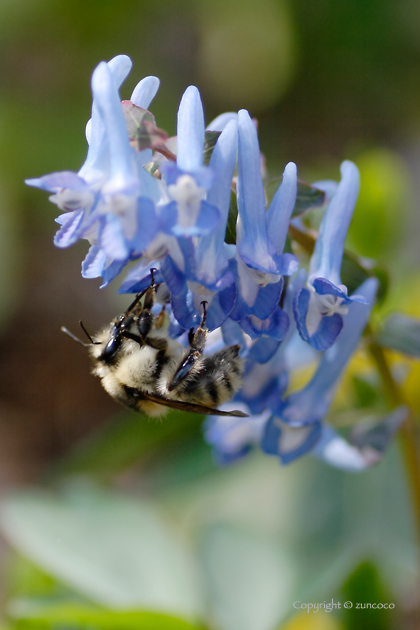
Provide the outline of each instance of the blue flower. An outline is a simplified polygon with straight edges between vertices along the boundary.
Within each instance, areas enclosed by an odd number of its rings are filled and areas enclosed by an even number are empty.
[[[156,180],[142,167],[141,160],[151,157],[145,152],[139,157],[130,146],[125,122],[117,89],[131,69],[131,60],[122,54],[107,63],[101,62],[92,75],[92,90],[93,94],[92,117],[88,123],[86,133],[89,144],[88,154],[85,162],[78,173],[68,172],[55,173],[36,179],[27,180],[27,184],[54,192],[50,200],[67,212],[56,219],[61,226],[55,237],[55,244],[60,247],[68,247],[81,238],[87,239],[92,246],[83,264],[82,270],[85,277],[103,276],[106,283],[118,274],[130,259],[139,255],[154,231],[149,218],[153,213],[154,202],[160,198]],[[146,77],[135,89],[132,97],[139,106],[147,107],[157,90],[160,81],[154,77]]]
[[[377,422],[359,424],[348,442],[324,421],[330,405],[341,374],[356,348],[369,316],[371,307],[375,299],[377,284],[376,279],[368,279],[358,290],[365,303],[353,302],[345,319],[344,329],[334,347],[322,354],[314,375],[306,387],[284,398],[288,383],[288,373],[302,363],[314,360],[315,356],[313,351],[304,358],[301,351],[305,344],[296,334],[296,330],[292,325],[283,341],[273,354],[268,347],[258,347],[262,339],[253,344],[247,354],[247,365],[242,390],[236,395],[235,400],[224,408],[239,408],[252,413],[248,419],[228,419],[221,417],[207,418],[205,426],[205,438],[212,447],[217,463],[227,464],[244,456],[255,446],[259,446],[268,454],[277,456],[283,465],[309,453],[336,467],[351,471],[361,470],[378,462],[382,456],[391,439],[405,418],[406,410],[400,407]],[[285,301],[285,310],[290,312],[293,300],[305,281],[305,274],[302,270],[288,289]],[[301,347],[296,346],[298,339]]]
[[[247,111],[242,109],[238,114],[239,137],[237,191],[238,216],[236,230],[236,248],[232,268],[235,273],[238,297],[234,308],[230,314],[230,318],[238,322],[243,330],[254,339],[266,335],[278,340],[284,338],[289,325],[289,319],[279,305],[279,301],[283,288],[283,276],[294,274],[299,264],[292,254],[283,254],[290,218],[295,204],[297,188],[296,166],[292,163],[287,165],[283,177],[283,181],[270,205],[266,211],[265,196],[261,174],[261,159],[256,128]]]
[[[229,261],[225,251],[224,240],[229,209],[231,185],[236,161],[237,145],[237,123],[232,119],[221,134],[212,153],[209,168],[202,167],[202,158],[195,163],[196,168],[192,170],[200,179],[207,178],[211,187],[205,192],[205,199],[201,200],[198,217],[203,213],[208,216],[188,228],[184,220],[172,234],[169,226],[162,221],[160,232],[145,251],[142,261],[132,270],[119,292],[138,292],[148,285],[150,266],[144,264],[146,260],[158,268],[170,291],[173,313],[183,329],[188,329],[198,324],[202,315],[201,301],[205,300],[208,304],[207,325],[210,330],[217,328],[225,321],[236,301],[236,290],[233,273],[229,269]],[[186,217],[193,217],[195,212],[188,213],[186,204],[170,202],[162,208],[163,217],[178,217],[180,212],[185,212]],[[177,194],[184,189],[186,199],[191,189],[198,186],[194,176],[183,173],[177,178]],[[181,102],[181,121],[186,116],[184,104],[192,97],[196,107],[202,111],[197,89],[189,89]],[[180,129],[198,144],[205,131],[200,125],[200,134],[186,133],[185,125]],[[211,214],[217,218],[210,232],[209,224],[203,227]],[[162,170],[172,178],[174,171],[174,166],[169,164]],[[194,241],[191,234],[191,227],[195,232],[204,231],[201,235],[195,234]],[[176,172],[180,172],[177,161]],[[194,120],[202,117],[192,116]],[[185,229],[185,234],[178,234]]]
[[[365,303],[355,302],[350,304],[346,315],[344,328],[334,347],[323,353],[318,366],[311,380],[303,389],[291,394],[287,398],[280,400],[265,428],[265,432],[261,445],[263,450],[268,453],[278,455],[285,463],[309,451],[322,436],[322,422],[329,408],[341,374],[357,346],[370,314],[371,306],[374,302],[378,284],[376,279],[371,278],[360,287],[359,292]]]
[[[296,296],[294,310],[297,325],[300,336],[317,350],[325,350],[333,345],[343,327],[343,316],[347,314],[351,301],[366,303],[362,297],[355,295],[349,297],[346,286],[341,284],[340,271],[346,235],[353,213],[359,190],[359,174],[356,166],[351,161],[344,161],[341,166],[342,179],[329,205],[322,221],[319,234],[311,261],[307,288],[303,288]]]

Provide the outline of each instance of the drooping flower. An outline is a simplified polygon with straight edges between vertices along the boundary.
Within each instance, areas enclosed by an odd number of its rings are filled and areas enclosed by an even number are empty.
[[[252,362],[245,375],[243,387],[231,404],[251,412],[250,418],[238,419],[218,417],[207,419],[205,427],[206,440],[212,445],[217,461],[224,464],[245,456],[253,446],[260,446],[265,453],[279,457],[281,463],[286,464],[305,454],[310,453],[337,467],[353,471],[360,470],[376,463],[380,459],[390,440],[405,418],[405,408],[399,408],[374,425],[360,425],[349,442],[324,421],[342,372],[356,348],[370,313],[371,306],[353,301],[346,316],[343,331],[334,347],[322,354],[317,368],[310,382],[302,389],[284,398],[288,373],[293,367],[293,362],[299,355],[292,346],[296,340],[296,334],[292,329],[276,353],[265,363]],[[360,287],[359,294],[370,304],[374,303],[377,286],[376,279],[370,279]],[[289,302],[300,289],[304,277],[301,273],[301,278],[289,295]],[[292,350],[292,361],[287,360],[288,349]]]
[[[343,327],[343,316],[347,314],[350,302],[355,301],[366,303],[359,295],[348,296],[347,287],[341,283],[340,271],[346,235],[353,213],[359,190],[359,174],[356,166],[351,161],[344,161],[341,166],[342,179],[328,207],[321,224],[320,231],[311,260],[307,288],[304,288],[296,295],[294,309],[297,326],[301,337],[317,350],[325,350],[333,345]]]
[[[159,269],[170,291],[172,307],[175,317],[183,328],[187,329],[198,324],[202,315],[201,303],[204,299],[208,303],[207,324],[211,331],[220,326],[233,308],[236,296],[233,274],[228,270],[228,260],[223,246],[229,209],[231,185],[235,167],[237,148],[237,126],[235,120],[230,121],[218,139],[211,156],[209,167],[203,166],[204,121],[201,102],[197,88],[187,88],[182,100],[178,116],[177,164],[166,162],[160,165],[164,175],[162,184],[167,186],[169,201],[157,207],[157,213],[161,218],[178,217],[171,232],[171,224],[163,225],[157,237],[145,251],[142,262],[131,272],[121,288],[121,292],[136,292],[142,290],[143,284],[148,282],[148,269],[143,265],[146,258]],[[183,158],[188,152],[183,146],[192,143],[194,160]],[[192,120],[194,129],[190,129],[187,123]]]
[[[66,212],[58,217],[57,222],[62,226],[55,238],[55,244],[60,247],[68,247],[81,238],[87,239],[92,245],[81,269],[85,277],[102,276],[106,283],[118,274],[131,258],[137,257],[150,237],[151,224],[148,219],[155,200],[160,197],[156,181],[145,169],[139,168],[138,159],[135,152],[130,146],[118,92],[118,88],[131,69],[131,60],[122,54],[107,63],[103,62],[95,70],[92,77],[92,91],[93,95],[92,116],[87,125],[86,135],[89,143],[87,158],[78,173],[67,172],[55,173],[36,179],[27,180],[27,184],[49,190],[54,193],[50,199]],[[147,107],[157,91],[159,81],[154,77],[147,77],[136,86],[132,97],[140,106]]]
[[[243,330],[254,339],[264,334],[279,340],[285,336],[289,323],[288,318],[279,305],[280,297],[283,287],[283,276],[293,275],[299,264],[292,254],[283,254],[290,218],[295,204],[297,185],[296,167],[292,162],[286,166],[282,182],[267,211],[260,164],[260,153],[256,128],[247,111],[242,109],[238,114],[239,135],[237,193],[238,215],[236,230],[236,251],[234,259],[238,297],[230,318],[239,323]]]

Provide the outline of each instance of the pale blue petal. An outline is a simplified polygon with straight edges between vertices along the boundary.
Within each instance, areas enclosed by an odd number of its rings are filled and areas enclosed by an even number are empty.
[[[160,264],[160,270],[165,282],[168,287],[172,297],[178,296],[182,293],[184,294],[186,290],[186,280],[183,273],[169,255],[164,257]],[[188,326],[184,327],[188,329]]]
[[[244,319],[247,315],[251,314],[262,320],[267,319],[274,311],[279,302],[284,283],[283,278],[278,282],[274,284],[269,284],[264,287],[256,287],[256,298],[251,306],[243,299],[241,292],[243,287],[237,276],[236,282],[238,290],[238,294],[236,304],[230,316],[235,322]],[[234,261],[230,261],[230,267],[234,268]],[[245,279],[252,283],[252,279],[246,278]]]
[[[110,263],[102,272],[103,283],[99,287],[100,289],[104,288],[110,284],[112,280],[113,280],[119,275],[126,264],[126,261],[121,261],[115,260]]]
[[[267,219],[268,231],[271,241],[275,246],[277,255],[282,254],[287,236],[291,216],[296,202],[297,186],[297,169],[295,163],[291,162],[286,165],[283,175],[283,180],[274,197],[267,211]]]
[[[156,269],[157,265],[154,261],[146,263],[143,261],[131,269],[126,278],[117,292],[120,293],[139,293],[151,285],[151,276],[150,272],[151,268],[155,269],[154,275],[156,284],[161,283],[163,279],[159,269]]]
[[[184,93],[178,111],[177,134],[177,166],[182,170],[188,172],[192,172],[202,166],[203,162],[204,138],[204,115],[200,95],[198,89],[194,86],[190,86]]]
[[[261,320],[253,315],[249,315],[239,322],[242,329],[247,334],[253,339],[266,335],[280,341],[284,338],[287,332],[289,324],[289,319],[286,313],[278,306],[277,306],[272,314],[268,318]]]
[[[207,126],[206,131],[218,131],[222,132],[232,120],[237,122],[238,114],[235,112],[227,112],[218,116]]]
[[[154,98],[159,88],[160,82],[158,78],[154,76],[149,76],[142,79],[136,86],[131,96],[130,100],[136,105],[144,109],[148,109],[150,104]]]
[[[199,319],[194,307],[192,293],[188,291],[188,290],[185,284],[182,291],[175,296],[171,291],[171,305],[174,316],[183,329],[188,329],[192,328],[199,324]],[[166,279],[164,275],[165,281],[166,283]]]
[[[116,86],[118,90],[119,88],[125,80],[130,72],[132,67],[132,62],[130,58],[126,55],[118,55],[113,58],[107,62],[107,64],[110,70]]]
[[[217,141],[210,160],[210,167],[214,174],[214,183],[207,196],[208,203],[218,208],[220,215],[219,225],[211,235],[203,236],[196,249],[197,278],[205,284],[211,285],[216,283],[228,265],[228,262],[224,247],[224,242],[230,202],[232,181],[235,167],[237,150],[237,124],[235,120],[231,120]]]
[[[351,161],[344,161],[341,166],[342,179],[327,209],[321,224],[319,235],[311,261],[309,279],[322,276],[337,285],[341,285],[340,270],[345,240],[356,202],[359,190],[359,173],[357,168]]]
[[[110,177],[104,187],[105,192],[111,194],[118,192],[130,195],[137,191],[138,185],[135,170],[135,165],[130,148],[126,126],[119,96],[114,80],[107,64],[103,62],[95,69],[92,78],[92,91],[99,110],[103,119],[109,146],[110,160]]]
[[[224,342],[227,346],[234,345],[239,345],[243,351],[245,348],[245,340],[244,335],[238,323],[229,318],[222,325],[222,333]]]
[[[320,423],[316,421],[313,425],[302,427],[291,427],[273,415],[266,425],[261,444],[262,450],[268,454],[274,455],[278,456],[283,464],[287,464],[311,451],[320,438],[322,429]]]
[[[52,192],[57,192],[63,189],[68,189],[78,191],[80,191],[88,188],[85,180],[76,173],[71,171],[63,171],[59,172],[55,172],[38,178],[26,179],[25,182],[28,185]]]
[[[277,269],[272,257],[275,253],[275,248],[267,236],[265,197],[260,168],[260,154],[257,133],[255,126],[246,110],[240,110],[238,114],[239,143],[238,148],[238,171],[237,194],[238,212],[237,235],[237,244],[239,255],[246,264],[265,273],[277,274]]]
[[[87,156],[85,162],[78,173],[89,182],[95,182],[101,178],[107,170],[109,165],[109,153],[106,136],[104,121],[103,121],[94,98],[92,105],[92,117],[88,122],[86,126],[86,136],[89,147]],[[117,89],[117,91],[130,72],[132,65],[130,58],[125,55],[119,55],[111,59],[107,64]]]
[[[277,269],[279,274],[283,276],[290,276],[295,274],[299,267],[299,262],[293,254],[289,253],[285,253],[274,257],[276,263]]]
[[[190,237],[210,234],[216,229],[220,221],[220,214],[218,210],[215,206],[211,205],[205,201],[202,201],[199,213],[195,224],[187,227],[184,227],[175,222],[172,228],[172,232],[177,236],[190,236]],[[168,205],[172,206],[172,204],[168,204]]]
[[[252,346],[248,354],[248,361],[256,361],[257,363],[264,364],[268,362],[274,355],[277,351],[280,345],[280,341],[276,339],[269,337],[259,337]]]
[[[105,252],[101,248],[96,245],[90,247],[87,255],[82,263],[82,276],[89,279],[101,277],[106,264],[107,258]]]
[[[217,293],[214,297],[208,309],[206,324],[210,332],[220,327],[227,319],[235,303],[236,297],[236,288],[234,284]]]
[[[147,197],[151,199],[156,203],[160,200],[160,195],[161,195],[158,182],[150,173],[140,166],[138,169],[137,173],[140,185],[139,191],[142,197]]]
[[[285,401],[281,414],[282,419],[290,424],[301,425],[322,419],[329,407],[333,393],[343,370],[356,348],[367,322],[374,302],[378,284],[377,279],[371,278],[364,282],[357,292],[369,302],[369,306],[355,302],[349,304],[349,312],[344,318],[344,327],[335,344],[324,353],[315,373],[311,380],[305,388],[293,394]]]
[[[109,213],[103,217],[103,226],[100,233],[100,246],[105,252],[108,258],[121,261],[124,260],[128,261],[129,253],[129,248],[119,219],[111,214]]]
[[[80,230],[83,221],[84,211],[82,210],[78,210],[67,214],[69,217],[63,220],[61,229],[54,235],[54,244],[60,248],[65,248],[70,246],[77,242],[81,235]]]
[[[368,464],[360,450],[350,444],[331,427],[326,424],[324,424],[321,438],[314,448],[311,454],[322,460],[332,466],[351,472],[358,472],[367,468]]]
[[[296,295],[294,303],[294,313],[296,325],[300,335],[304,341],[308,342],[312,347],[319,351],[323,351],[331,347],[335,342],[343,327],[343,318],[340,314],[336,313],[330,316],[326,316],[320,317],[320,321],[316,330],[311,335],[308,330],[306,322],[310,303],[310,291],[304,287]]]
[[[247,418],[240,418],[216,416],[206,418],[204,425],[205,440],[212,446],[217,463],[222,464],[229,464],[248,453],[251,447],[259,443],[268,415],[267,411],[258,415],[254,415]],[[222,406],[226,410],[237,408],[248,414],[249,409],[242,403],[236,401]]]
[[[138,255],[142,254],[148,247],[159,231],[159,222],[153,202],[149,199],[140,197],[137,203],[137,228],[134,237],[130,240],[130,245],[133,251]]]

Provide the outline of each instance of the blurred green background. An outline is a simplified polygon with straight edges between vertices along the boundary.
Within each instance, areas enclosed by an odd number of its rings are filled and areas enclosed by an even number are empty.
[[[390,295],[375,316],[377,321],[396,308],[420,317],[420,211],[420,4],[414,0],[294,0],[169,0],[160,1],[0,0],[0,487],[4,498],[0,514],[1,529],[17,551],[0,543],[4,628],[119,628],[153,629],[212,628],[218,630],[309,630],[417,628],[419,572],[409,499],[397,445],[377,468],[360,475],[343,474],[308,458],[282,469],[275,460],[256,455],[230,469],[217,470],[201,435],[201,419],[174,414],[158,424],[119,410],[90,375],[85,352],[60,333],[61,324],[74,330],[80,318],[94,331],[126,305],[114,286],[99,292],[99,282],[81,279],[79,266],[88,248],[82,242],[70,250],[57,251],[52,244],[56,211],[43,192],[24,187],[22,179],[60,170],[79,170],[86,153],[84,126],[91,113],[90,75],[98,62],[124,52],[133,59],[133,69],[120,94],[128,99],[135,84],[146,74],[158,75],[162,84],[152,108],[159,126],[174,134],[179,99],[189,83],[199,86],[208,122],[220,112],[246,107],[259,122],[259,134],[270,177],[279,175],[287,161],[296,161],[300,179],[338,178],[341,159],[354,159],[361,171],[362,189],[347,244],[361,256],[376,258],[390,271]],[[368,403],[350,374],[330,418],[337,425],[349,425],[380,407],[380,394]],[[295,610],[292,602],[329,602],[395,602],[394,611],[344,610],[309,615]],[[408,377],[405,393],[417,412],[420,408],[419,365],[399,361],[397,368]],[[368,358],[361,354],[358,365],[369,372]]]

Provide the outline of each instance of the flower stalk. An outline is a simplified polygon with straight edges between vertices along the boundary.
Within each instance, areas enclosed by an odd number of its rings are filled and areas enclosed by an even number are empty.
[[[370,340],[368,347],[371,356],[375,363],[382,382],[384,395],[390,407],[396,407],[403,404],[408,410],[408,414],[399,431],[399,437],[407,476],[412,498],[413,511],[416,527],[417,541],[420,547],[420,455],[418,445],[418,432],[416,423],[412,411],[405,401],[403,393],[399,385],[394,378],[387,358],[385,352],[382,347],[373,340]],[[368,332],[371,333],[370,327],[368,325]]]

